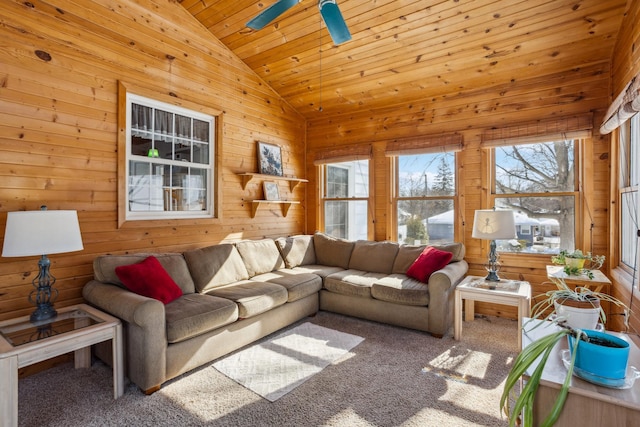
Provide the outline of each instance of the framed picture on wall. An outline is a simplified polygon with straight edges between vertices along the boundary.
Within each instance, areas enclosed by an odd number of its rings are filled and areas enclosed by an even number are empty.
[[[281,148],[279,146],[262,142],[258,142],[258,167],[259,173],[278,176],[283,176]]]
[[[264,183],[263,181],[264,194],[265,200],[274,201],[280,200],[279,189],[277,183],[272,181],[265,181]]]

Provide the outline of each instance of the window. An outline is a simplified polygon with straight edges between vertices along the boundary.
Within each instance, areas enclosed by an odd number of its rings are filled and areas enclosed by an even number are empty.
[[[399,243],[414,244],[429,244],[454,241],[455,218],[454,211],[454,201],[456,185],[456,177],[455,154],[451,152],[440,152],[431,154],[400,155],[396,157],[395,177],[396,187],[395,192],[396,196],[395,200],[397,215],[397,238]]]
[[[640,142],[640,114],[636,114],[632,118],[621,125],[619,129],[620,181],[619,189],[620,211],[620,265],[631,273],[636,270],[637,236],[638,225],[637,221],[638,205],[638,187],[640,180],[640,169],[638,163],[638,146]]]
[[[556,141],[531,144],[503,146],[492,149],[493,169],[493,181],[492,194],[494,205],[498,208],[513,209],[515,213],[517,239],[497,241],[498,250],[512,252],[543,253],[557,253],[560,248],[570,250],[575,249],[575,235],[576,231],[575,214],[579,196],[576,173],[576,157],[577,143],[573,140],[560,140]]]
[[[346,162],[332,163],[322,165],[324,178],[323,182],[324,232],[332,236],[351,240],[368,239],[369,171],[369,160],[356,160]]]
[[[127,93],[126,100],[126,210],[125,214],[126,220],[138,220],[180,218],[210,218],[214,216],[214,206],[213,187],[215,146],[214,141],[216,117],[129,93]]]

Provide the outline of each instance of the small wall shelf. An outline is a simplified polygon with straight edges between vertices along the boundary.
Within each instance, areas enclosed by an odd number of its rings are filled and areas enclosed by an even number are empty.
[[[305,183],[309,180],[292,177],[288,177],[272,175],[263,174],[247,172],[236,174],[242,178],[242,187],[244,191],[248,183],[254,178],[266,180],[287,181],[289,182],[291,192],[299,183]]]
[[[256,212],[260,205],[273,204],[280,204],[281,206],[283,216],[286,217],[289,209],[292,204],[299,204],[299,201],[286,201],[278,200],[280,201],[270,200],[251,200],[251,217],[255,219]]]

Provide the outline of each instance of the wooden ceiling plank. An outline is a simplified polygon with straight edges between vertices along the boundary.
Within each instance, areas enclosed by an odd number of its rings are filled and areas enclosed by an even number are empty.
[[[519,28],[517,33],[511,32],[499,35],[497,31],[483,37],[482,42],[472,43],[466,38],[450,39],[439,37],[411,46],[415,55],[410,56],[404,55],[401,60],[407,63],[414,63],[417,56],[422,60],[440,57],[444,58],[461,53],[465,50],[475,52],[480,52],[483,57],[492,51],[501,52],[499,51],[512,48],[518,43],[513,40],[519,40],[528,34],[532,39],[538,35],[533,32],[539,30],[539,22]],[[367,52],[368,58],[366,59],[357,56],[357,51],[350,53],[351,63],[356,63],[359,67],[358,72],[364,69],[369,62],[380,66],[385,62],[397,66],[398,58],[389,54],[393,51],[383,51],[376,49],[368,49],[371,53]],[[582,27],[580,21],[567,21],[567,18],[558,17],[557,25],[575,37],[580,35],[574,34],[574,30]],[[333,66],[343,59],[337,55],[332,55],[330,50],[328,56],[325,52],[326,58],[323,58],[323,64],[329,73]],[[272,78],[282,81],[286,81],[287,76],[278,73],[278,69],[272,65],[268,65]],[[303,65],[298,67],[297,74],[307,74]],[[558,29],[547,30],[547,34],[558,35]],[[566,22],[573,23],[570,28]],[[616,20],[610,20],[615,24]],[[347,70],[341,69],[341,73]]]

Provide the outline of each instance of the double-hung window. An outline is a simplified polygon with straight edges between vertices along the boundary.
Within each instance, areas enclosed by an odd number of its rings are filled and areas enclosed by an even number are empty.
[[[126,101],[126,185],[125,220],[173,219],[188,218],[212,218],[215,211],[213,190],[214,186],[215,127],[217,117],[133,94],[127,92]]]
[[[399,155],[395,157],[395,204],[397,215],[397,239],[399,243],[412,244],[429,244],[454,241],[455,221],[456,168],[454,152],[439,152],[434,153]]]
[[[369,185],[369,160],[354,160],[344,162],[328,163],[322,164],[323,187],[322,196],[324,232],[332,236],[351,240],[368,239]]]
[[[561,139],[546,142],[516,145],[503,145],[491,149],[492,169],[492,191],[491,198],[496,208],[513,210],[515,214],[516,230],[517,238],[497,241],[498,250],[508,252],[547,253],[556,253],[561,249],[574,250],[576,243],[576,210],[579,204],[577,156],[578,140],[568,139]]]
[[[640,181],[639,149],[640,139],[640,114],[636,114],[619,127],[619,159],[620,169],[618,197],[620,202],[620,224],[619,228],[620,238],[620,266],[631,274],[637,269],[638,215],[638,188]]]

